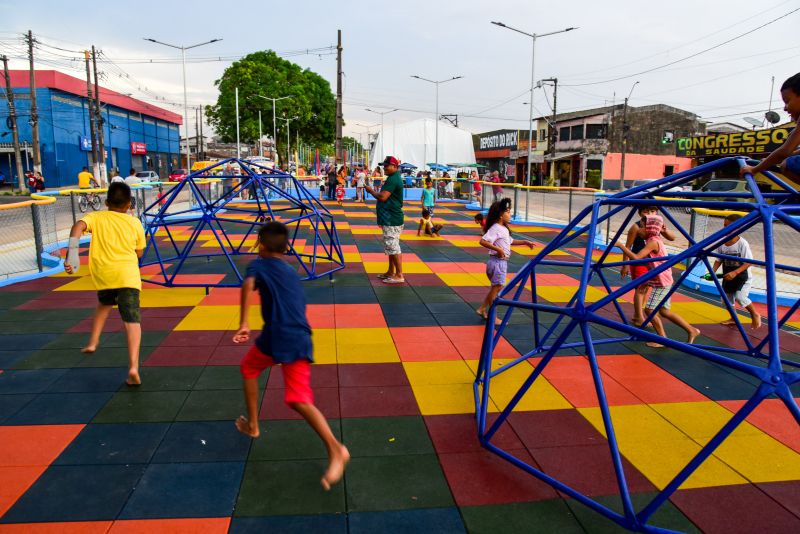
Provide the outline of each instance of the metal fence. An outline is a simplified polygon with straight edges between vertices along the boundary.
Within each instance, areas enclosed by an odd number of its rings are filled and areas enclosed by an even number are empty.
[[[58,223],[60,206],[52,199],[39,197],[38,199],[10,204],[0,205],[0,281],[24,274],[40,272],[57,262],[58,253],[59,227]]]

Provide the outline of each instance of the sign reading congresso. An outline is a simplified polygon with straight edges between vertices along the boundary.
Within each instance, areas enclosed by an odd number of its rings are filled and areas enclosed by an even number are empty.
[[[790,134],[791,128],[772,128],[774,129],[719,134],[677,139],[675,155],[689,157],[728,156],[735,155],[752,155],[765,154],[771,152],[783,144]]]

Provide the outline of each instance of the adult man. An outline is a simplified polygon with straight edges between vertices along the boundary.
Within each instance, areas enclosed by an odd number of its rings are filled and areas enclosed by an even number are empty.
[[[131,168],[128,176],[124,178],[124,182],[130,186],[141,183],[141,179],[136,175],[136,170],[132,168]]]
[[[405,282],[402,271],[402,256],[400,246],[400,239],[404,225],[403,202],[403,184],[399,167],[400,161],[392,156],[387,156],[383,163],[386,178],[379,193],[369,186],[364,189],[377,200],[376,206],[377,222],[382,231],[384,251],[389,261],[387,272],[377,276],[386,284],[400,284]]]
[[[93,175],[89,172],[87,167],[83,167],[81,172],[78,175],[78,187],[82,189],[88,189],[92,187],[92,183],[94,179]]]

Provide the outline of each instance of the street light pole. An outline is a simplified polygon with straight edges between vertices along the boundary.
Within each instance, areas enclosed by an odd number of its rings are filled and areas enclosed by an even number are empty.
[[[292,98],[292,96],[276,97],[276,98],[264,96],[257,94],[252,96],[254,96],[268,100],[272,101],[273,119],[273,155],[276,156],[277,154],[277,145],[276,112],[276,102],[281,100],[286,99]],[[287,163],[288,166],[288,160]]]
[[[439,177],[438,164],[439,166],[438,155],[438,136],[439,114],[439,84],[448,82],[463,78],[463,76],[456,76],[446,79],[437,81],[418,76],[419,75],[412,75],[411,77],[434,84],[436,88],[435,93],[436,102],[435,105],[435,110],[436,114],[435,119],[435,166],[438,168],[435,171],[435,176]]]
[[[221,38],[217,38],[197,44],[189,46],[183,46],[173,45],[150,38],[144,38],[144,40],[181,50],[182,58],[183,89],[184,103],[184,127],[185,135],[186,157],[186,168],[191,170],[190,157],[190,153],[188,137],[189,130],[188,113],[187,84],[186,81],[186,58],[185,54],[186,50],[195,48],[216,42],[221,41]]]
[[[622,191],[626,189],[624,180],[625,168],[625,161],[627,149],[627,119],[628,101],[635,87],[640,81],[636,81],[632,86],[628,96],[624,99],[623,116],[623,124],[622,129],[623,133],[621,153],[620,183],[620,190]]]
[[[381,155],[384,160],[386,156],[385,151],[384,121],[384,115],[394,112],[399,110],[397,108],[387,111],[380,112],[367,108],[364,110],[380,115],[381,119],[380,125],[381,127]]]
[[[535,47],[537,38],[568,32],[577,29],[577,27],[571,27],[561,30],[540,34],[526,32],[509,26],[501,22],[492,21],[491,23],[497,26],[505,28],[527,36],[532,38],[531,73],[529,124],[528,152],[527,157],[527,185],[531,184],[531,176],[533,133],[533,95],[535,84]]]
[[[263,149],[262,136],[263,138],[262,129],[262,120],[261,111],[259,108],[258,112],[259,130],[259,141],[258,139],[259,147],[259,156],[263,158]]]
[[[289,126],[290,121],[298,119],[300,117],[296,116],[291,118],[285,117],[286,121],[287,131],[287,153],[286,172],[289,172],[290,158],[291,160],[290,153],[290,124]]]

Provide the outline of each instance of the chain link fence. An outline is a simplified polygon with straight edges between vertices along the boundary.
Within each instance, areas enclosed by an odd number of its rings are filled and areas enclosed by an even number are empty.
[[[58,245],[59,237],[59,203],[50,199],[19,202],[0,206],[0,278],[2,282],[16,276],[40,272],[57,264],[59,255]]]

